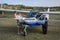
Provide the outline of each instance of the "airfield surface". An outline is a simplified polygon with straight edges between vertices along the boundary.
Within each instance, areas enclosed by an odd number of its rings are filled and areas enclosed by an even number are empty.
[[[53,21],[55,20],[49,21],[48,32],[46,35],[42,34],[42,27],[41,26],[29,28],[27,29],[28,33],[28,35],[24,37],[23,35],[18,35],[17,33],[16,20],[12,18],[0,18],[0,40],[60,40],[60,21]],[[57,16],[53,15],[55,16],[50,15],[50,19],[56,19],[60,20],[60,15]]]

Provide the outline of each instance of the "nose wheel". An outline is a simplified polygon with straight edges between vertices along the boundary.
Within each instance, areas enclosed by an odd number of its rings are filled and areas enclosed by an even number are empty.
[[[27,29],[26,31],[27,27],[28,26],[24,25],[23,32],[24,34],[22,35],[26,36],[27,34]]]

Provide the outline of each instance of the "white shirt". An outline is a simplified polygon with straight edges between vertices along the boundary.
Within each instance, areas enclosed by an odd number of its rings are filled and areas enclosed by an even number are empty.
[[[16,15],[15,13],[15,19],[21,21],[22,21],[22,16],[20,15]]]

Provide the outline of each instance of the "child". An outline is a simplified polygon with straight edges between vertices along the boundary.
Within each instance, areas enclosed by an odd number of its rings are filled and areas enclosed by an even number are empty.
[[[14,16],[17,21],[18,30],[18,34],[22,34],[22,25],[21,21],[22,15],[18,13],[19,14],[15,13]],[[19,19],[20,19],[20,20],[19,21]]]

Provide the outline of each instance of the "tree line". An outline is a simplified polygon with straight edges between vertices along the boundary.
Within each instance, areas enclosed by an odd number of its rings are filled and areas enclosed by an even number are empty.
[[[19,5],[11,5],[4,3],[2,6],[2,8],[7,9],[19,10],[32,10],[43,11],[47,11],[47,8],[49,7],[35,7],[37,6],[34,7],[22,5],[18,4]],[[59,7],[55,6],[57,7],[52,7],[50,8],[52,12],[53,11],[60,11],[60,5]]]

